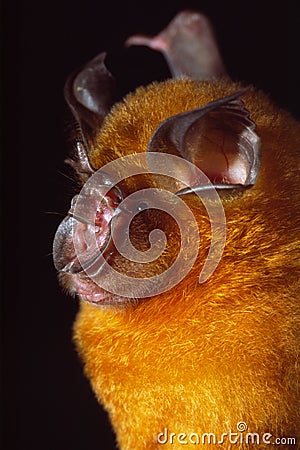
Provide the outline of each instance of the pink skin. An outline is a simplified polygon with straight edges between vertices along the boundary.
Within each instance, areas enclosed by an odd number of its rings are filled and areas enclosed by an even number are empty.
[[[100,187],[92,196],[84,197],[77,196],[73,199],[67,220],[68,226],[68,233],[63,251],[64,258],[59,261],[60,266],[61,278],[65,287],[73,293],[77,294],[84,300],[95,303],[100,303],[105,302],[110,299],[111,294],[100,288],[91,278],[87,273],[95,273],[100,271],[104,261],[109,258],[110,235],[110,228],[112,219],[115,215],[118,205],[118,200],[114,195],[113,189],[99,201]],[[86,267],[85,271],[82,267]]]
[[[81,299],[89,302],[99,304],[104,303],[111,298],[111,294],[103,289],[102,289],[89,278],[87,278],[81,275],[75,274],[77,275],[71,275],[70,284],[72,287],[72,291],[79,295]]]
[[[174,77],[187,76],[194,79],[208,79],[228,76],[225,68],[217,45],[212,26],[206,16],[192,11],[183,11],[178,14],[163,31],[154,37],[142,35],[135,35],[128,38],[126,42],[126,46],[139,45],[147,46],[152,49],[163,53],[168,63],[171,72]]]

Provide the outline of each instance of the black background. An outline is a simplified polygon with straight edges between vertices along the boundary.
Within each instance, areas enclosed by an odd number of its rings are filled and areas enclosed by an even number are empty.
[[[95,400],[74,350],[71,337],[72,324],[77,310],[77,302],[64,295],[58,286],[51,256],[51,247],[55,230],[68,208],[70,198],[74,193],[74,184],[61,174],[67,172],[62,162],[68,150],[64,136],[65,109],[62,92],[64,81],[68,73],[104,49],[108,52],[108,64],[118,81],[120,96],[140,84],[167,77],[168,72],[162,56],[146,48],[124,49],[123,42],[128,35],[138,32],[154,34],[161,30],[179,10],[189,8],[198,9],[208,14],[214,24],[225,62],[233,78],[251,83],[268,92],[275,101],[299,117],[299,32],[300,22],[295,2],[208,0],[163,2],[123,1],[106,3],[100,0],[70,1],[6,0],[2,6],[2,15],[4,76],[1,81],[4,102],[2,160],[4,197],[3,284],[5,295],[1,308],[2,420],[2,449],[7,450],[60,450],[113,449],[115,439],[106,416]]]

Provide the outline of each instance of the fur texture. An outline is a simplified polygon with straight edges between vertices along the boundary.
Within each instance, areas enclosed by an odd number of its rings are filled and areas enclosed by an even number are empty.
[[[262,140],[262,167],[257,183],[242,195],[225,197],[223,201],[227,222],[227,240],[222,260],[213,275],[203,284],[198,284],[198,277],[210,244],[210,227],[204,209],[194,208],[192,196],[187,200],[196,215],[202,239],[196,265],[181,283],[168,292],[123,308],[100,308],[83,302],[74,327],[75,342],[85,365],[85,370],[98,399],[108,411],[121,450],[145,450],[195,448],[199,435],[201,448],[239,449],[246,448],[271,448],[263,440],[264,433],[271,433],[270,443],[281,437],[294,437],[298,443],[290,448],[300,448],[299,337],[300,324],[299,279],[299,169],[300,125],[287,113],[274,106],[265,95],[252,88],[242,96]],[[151,134],[163,120],[175,114],[195,108],[236,91],[241,86],[227,81],[199,82],[183,79],[158,83],[139,89],[114,107],[97,136],[90,157],[93,167],[98,168],[112,160],[129,153],[145,151]],[[246,433],[259,433],[260,443],[250,441],[246,443]],[[167,443],[158,443],[158,434],[168,429]],[[208,435],[202,443],[203,433],[214,433],[217,439],[214,444],[208,442]],[[248,430],[238,432],[238,422],[246,422]],[[238,433],[238,437],[222,436],[230,430]],[[278,444],[275,448],[289,448],[287,444]]]

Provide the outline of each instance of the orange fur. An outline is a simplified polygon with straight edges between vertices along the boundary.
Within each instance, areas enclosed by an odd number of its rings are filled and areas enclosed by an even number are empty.
[[[210,230],[204,211],[195,209],[201,235],[201,246],[195,267],[181,283],[168,292],[122,309],[101,308],[83,302],[74,327],[76,345],[85,365],[85,371],[99,400],[109,412],[121,450],[177,449],[198,446],[178,443],[178,433],[214,433],[219,437],[230,429],[235,433],[238,422],[245,421],[251,433],[271,433],[274,437],[290,437],[300,440],[299,347],[299,229],[299,167],[300,125],[287,113],[274,106],[265,95],[252,88],[242,97],[257,126],[262,142],[262,168],[256,185],[240,196],[224,198],[223,203],[227,220],[227,240],[222,260],[213,275],[203,284],[198,284],[198,276],[209,246]],[[198,107],[237,90],[240,86],[229,81],[199,82],[185,79],[158,83],[139,89],[114,107],[98,134],[89,160],[96,169],[112,160],[129,153],[145,151],[150,137],[160,122],[172,115]],[[222,445],[198,445],[203,448],[270,448],[265,444],[230,444],[226,438]],[[156,436],[165,429],[176,434],[172,443],[158,444]]]

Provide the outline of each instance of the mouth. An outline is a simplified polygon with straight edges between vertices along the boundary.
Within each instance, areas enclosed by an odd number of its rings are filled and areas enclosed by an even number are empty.
[[[102,289],[101,289],[88,279],[79,276],[73,275],[73,281],[72,285],[78,296],[83,300],[87,301],[91,303],[102,303],[109,299],[111,295],[110,293]]]
[[[107,240],[105,250],[102,254],[98,245],[90,246],[91,252],[89,246],[89,240],[93,243],[93,239],[98,244],[97,239],[97,234],[94,234],[94,228],[92,225],[83,223],[78,221],[73,217],[69,217],[63,225],[67,229],[71,227],[76,230],[72,234],[68,232],[68,239],[64,239],[64,252],[55,254],[60,255],[62,254],[64,258],[56,259],[59,269],[59,277],[61,285],[65,288],[67,292],[73,296],[77,296],[82,300],[95,305],[102,306],[128,303],[126,298],[108,291],[96,282],[107,276],[106,271],[108,261],[112,258],[110,239]],[[81,245],[85,251],[82,255],[78,255],[75,248]],[[102,235],[104,228],[102,226]]]

